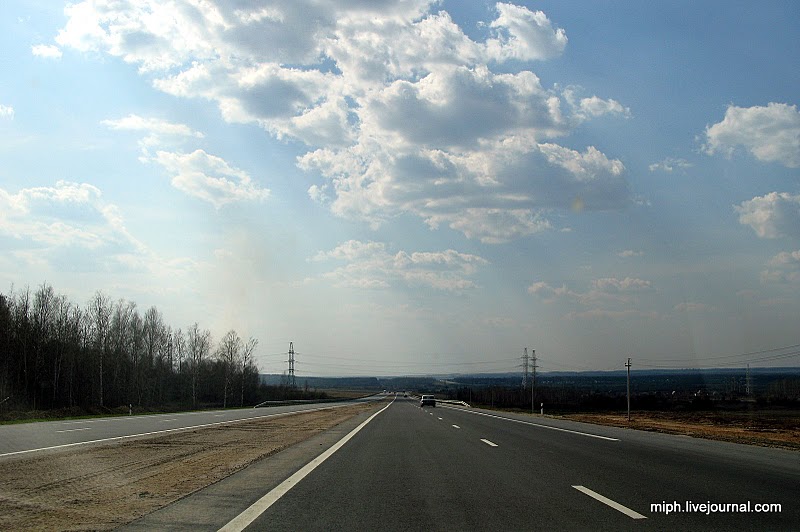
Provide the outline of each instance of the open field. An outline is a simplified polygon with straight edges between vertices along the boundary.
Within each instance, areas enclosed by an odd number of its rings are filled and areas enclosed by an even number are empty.
[[[4,460],[0,472],[0,530],[95,530],[110,529],[133,520],[222,479],[261,459],[328,429],[360,413],[377,408],[374,404],[363,404],[193,430],[110,445],[83,447]]]
[[[800,412],[793,410],[755,410],[749,411],[649,412],[633,411],[629,422],[626,413],[588,413],[566,414],[559,416],[571,420],[651,431],[692,436],[723,441],[789,449],[800,450]]]

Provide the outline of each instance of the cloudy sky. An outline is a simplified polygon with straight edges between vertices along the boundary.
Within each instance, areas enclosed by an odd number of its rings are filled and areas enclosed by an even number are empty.
[[[262,372],[283,372],[289,340],[296,346],[298,375],[410,374],[516,370],[524,346],[536,350],[542,370],[619,369],[628,356],[636,366],[799,365],[797,355],[774,359],[769,350],[800,344],[800,53],[800,3],[787,2],[534,2],[334,0],[84,0],[9,0],[0,9],[0,292],[47,282],[79,304],[97,291],[158,308],[175,328],[197,321],[219,338],[229,328],[259,339],[258,362]]]

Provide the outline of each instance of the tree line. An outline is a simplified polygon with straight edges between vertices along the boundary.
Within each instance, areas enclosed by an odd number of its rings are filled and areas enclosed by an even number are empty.
[[[113,300],[100,290],[84,305],[75,304],[45,282],[32,293],[30,287],[0,295],[0,410],[39,410],[78,407],[86,409],[109,409],[130,405],[141,408],[171,405],[196,408],[204,405],[241,406],[255,402],[259,395],[259,375],[253,356],[257,343],[256,338],[245,339],[231,329],[216,344],[207,328],[203,329],[195,322],[183,330],[166,324],[161,312],[153,306],[141,313],[136,303],[125,299]]]

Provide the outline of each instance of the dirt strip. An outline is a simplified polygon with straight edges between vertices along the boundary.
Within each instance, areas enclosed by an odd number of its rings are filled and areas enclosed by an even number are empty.
[[[377,408],[377,403],[363,404],[199,429],[110,445],[77,448],[0,462],[0,530],[107,530],[129,522],[222,479],[263,458],[337,425],[354,416]]]
[[[642,430],[689,436],[722,441],[796,450],[800,450],[800,413],[791,413],[779,415],[766,413],[748,414],[729,413],[724,415],[718,414],[695,413],[691,414],[648,412],[636,412],[628,422],[626,414],[604,414],[598,413],[566,414],[560,417],[570,420]]]

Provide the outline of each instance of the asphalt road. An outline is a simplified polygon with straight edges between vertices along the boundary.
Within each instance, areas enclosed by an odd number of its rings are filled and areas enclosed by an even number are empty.
[[[291,482],[290,488],[247,526],[247,530],[621,530],[800,530],[800,454],[793,452],[606,427],[545,418],[449,407],[419,408],[414,400],[400,397],[305,477]],[[218,529],[241,514],[279,483],[354,427],[364,416],[351,424],[271,458],[133,524],[131,528]],[[760,503],[781,504],[781,510],[770,513],[706,513],[699,508],[687,512],[687,500],[695,504],[750,504],[751,511]],[[683,511],[668,514],[650,506],[655,503],[677,503]]]
[[[0,457],[28,455],[37,452],[97,443],[104,443],[139,437],[145,437],[183,430],[226,423],[233,421],[280,415],[295,412],[353,404],[353,400],[333,403],[315,403],[230,410],[206,411],[152,415],[112,417],[77,420],[29,423],[0,426]],[[360,400],[373,401],[382,398],[382,396],[375,396]]]

